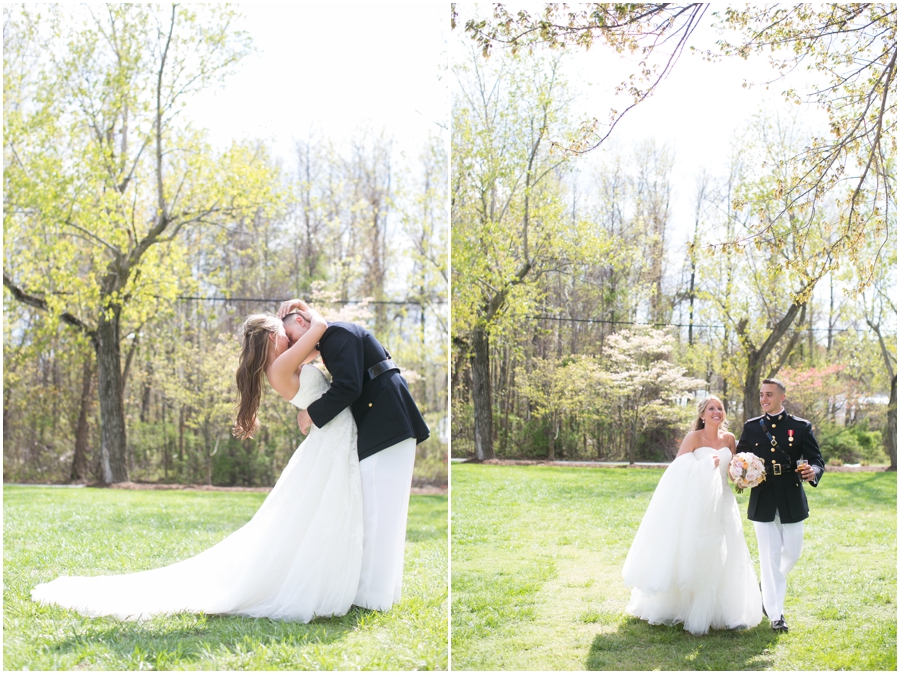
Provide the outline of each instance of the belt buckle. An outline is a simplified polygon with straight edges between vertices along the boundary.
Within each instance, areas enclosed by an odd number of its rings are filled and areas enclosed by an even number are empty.
[[[778,476],[782,475],[782,467],[780,463],[777,463],[773,465],[773,475]]]

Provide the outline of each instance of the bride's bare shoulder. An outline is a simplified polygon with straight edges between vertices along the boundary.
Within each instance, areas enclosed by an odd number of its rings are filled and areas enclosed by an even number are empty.
[[[678,452],[677,456],[692,452],[700,445],[698,443],[699,431],[693,430],[685,434]]]

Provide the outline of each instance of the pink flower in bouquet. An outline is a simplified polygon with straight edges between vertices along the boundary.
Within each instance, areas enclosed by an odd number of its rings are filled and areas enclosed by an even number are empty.
[[[753,453],[745,452],[741,452],[734,456],[729,466],[729,473],[737,488],[740,494],[744,489],[756,487],[766,479],[765,468],[760,458]]]

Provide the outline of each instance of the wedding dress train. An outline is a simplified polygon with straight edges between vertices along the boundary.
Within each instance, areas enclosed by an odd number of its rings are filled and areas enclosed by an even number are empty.
[[[192,558],[159,569],[114,576],[62,577],[32,589],[32,599],[42,603],[55,603],[90,616],[113,616],[124,619],[145,619],[152,615],[182,612],[240,615],[306,622],[317,616],[343,615],[349,610],[358,587],[363,546],[362,498],[355,423],[348,408],[321,429],[313,426],[306,440],[297,449],[267,499],[248,523],[214,546]],[[315,367],[308,365],[302,367],[299,391],[291,403],[302,410],[328,390],[326,377]]]
[[[762,620],[761,597],[756,575],[745,540],[738,507],[727,481],[727,467],[732,457],[729,448],[702,447],[677,457],[664,473],[655,491],[627,556],[623,571],[625,582],[634,588],[625,612],[654,624],[684,624],[684,629],[699,636],[711,629],[751,628]],[[714,468],[714,454],[719,455],[719,466]]]

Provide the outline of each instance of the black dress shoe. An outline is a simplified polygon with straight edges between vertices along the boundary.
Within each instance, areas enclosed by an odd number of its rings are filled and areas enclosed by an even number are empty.
[[[789,632],[788,627],[784,619],[783,614],[779,619],[772,621],[771,624],[773,631],[778,632]]]

